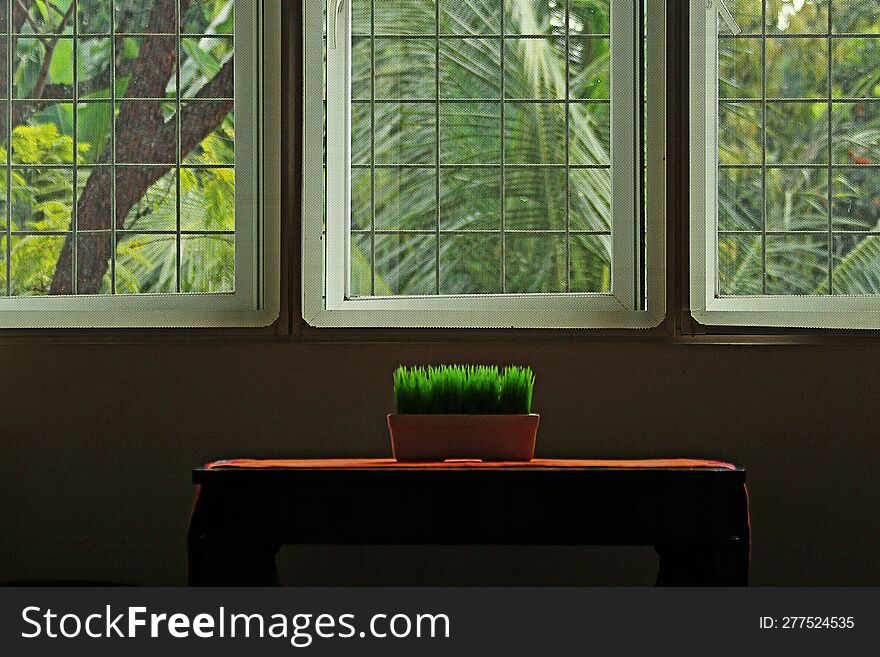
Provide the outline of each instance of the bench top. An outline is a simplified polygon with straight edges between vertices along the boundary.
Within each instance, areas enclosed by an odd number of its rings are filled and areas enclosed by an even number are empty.
[[[692,459],[646,459],[634,460],[612,459],[537,459],[527,462],[485,462],[473,460],[460,460],[424,463],[402,463],[389,458],[349,458],[345,459],[236,459],[215,461],[193,471],[193,481],[198,484],[244,474],[251,476],[288,473],[293,474],[311,471],[356,472],[385,471],[414,472],[421,471],[444,472],[481,471],[506,472],[540,472],[545,471],[637,473],[675,473],[696,472],[722,474],[740,481],[745,481],[745,470],[732,464],[714,460]]]

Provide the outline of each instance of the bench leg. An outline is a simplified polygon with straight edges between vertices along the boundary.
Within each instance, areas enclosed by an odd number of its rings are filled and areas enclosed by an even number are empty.
[[[189,546],[189,582],[191,586],[278,586],[279,582],[275,558],[280,546],[225,542],[204,537]]]
[[[200,487],[197,491],[189,525],[188,540],[189,585],[194,586],[277,586],[279,582],[275,560],[280,544],[265,536],[260,536],[257,532],[260,526],[270,524],[257,522],[251,527],[245,526],[240,514],[234,515],[229,512],[229,497],[212,490]]]
[[[748,543],[737,539],[723,542],[703,544],[668,544],[655,547],[660,559],[657,586],[748,586],[749,556]]]

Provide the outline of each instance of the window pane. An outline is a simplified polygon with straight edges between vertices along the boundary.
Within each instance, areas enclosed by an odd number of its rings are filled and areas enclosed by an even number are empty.
[[[720,168],[719,173],[719,230],[724,231],[760,231],[763,225],[763,190],[762,169],[753,167],[745,168]]]
[[[353,296],[531,293],[612,293],[612,48],[610,0],[570,3],[527,0],[464,2],[421,0],[366,2],[353,3],[351,141],[350,267],[348,289]]]
[[[763,287],[763,265],[762,238],[760,234],[731,234],[721,233],[718,240],[719,248],[719,285],[721,296],[746,296],[761,295]]]
[[[880,294],[880,237],[873,235],[842,235],[835,238],[834,253],[833,285],[835,294],[848,295],[875,295]]]
[[[720,285],[723,294],[821,295],[862,293],[873,288],[873,231],[878,229],[880,206],[875,166],[880,162],[880,77],[880,14],[874,4],[839,0],[732,0],[728,4],[748,37],[719,36],[719,135],[718,210]]]
[[[478,233],[459,235],[441,235],[440,279],[441,283],[440,294],[496,294],[502,292],[501,269],[501,234],[487,234]]]
[[[763,12],[763,0],[726,0],[727,5],[737,23],[745,34],[762,34]]]
[[[828,33],[828,12],[829,0],[765,0],[767,32],[772,34],[776,33],[793,34],[807,34]]]
[[[10,263],[11,275],[0,287],[1,295],[233,292],[235,231],[234,0],[78,0],[74,11],[67,11],[67,3],[23,3],[17,17],[15,47],[8,60],[1,63],[4,98],[12,80],[12,99],[1,101],[3,122],[0,139],[7,154],[6,173],[11,183],[10,203],[3,203],[2,261]]]
[[[762,66],[763,48],[761,39],[748,38],[722,39],[719,44],[719,90],[721,98],[760,98],[762,93],[762,83],[763,79]]]

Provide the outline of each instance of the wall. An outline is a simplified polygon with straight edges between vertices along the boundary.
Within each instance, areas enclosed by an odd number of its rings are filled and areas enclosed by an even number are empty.
[[[876,411],[880,349],[870,346],[715,346],[672,344],[601,344],[575,341],[538,344],[318,344],[281,339],[190,344],[5,344],[0,347],[0,370],[3,374],[0,478],[0,581],[31,579],[96,579],[142,584],[183,584],[186,575],[185,533],[192,492],[188,475],[191,467],[219,457],[271,455],[319,456],[388,455],[389,447],[382,416],[391,406],[389,371],[401,361],[515,361],[533,364],[539,377],[535,406],[543,415],[538,447],[541,456],[698,456],[728,459],[748,468],[754,531],[753,582],[768,585],[880,585],[880,488],[875,477],[878,458]],[[406,548],[311,548],[285,554],[286,576],[291,583],[651,583],[653,554],[638,550]],[[602,500],[582,500],[583,513]]]

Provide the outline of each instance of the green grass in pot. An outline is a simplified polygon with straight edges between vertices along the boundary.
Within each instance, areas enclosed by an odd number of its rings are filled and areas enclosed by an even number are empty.
[[[437,367],[399,367],[393,375],[397,414],[530,414],[535,375],[529,367],[509,366],[502,369],[492,366],[475,366],[446,365]]]

